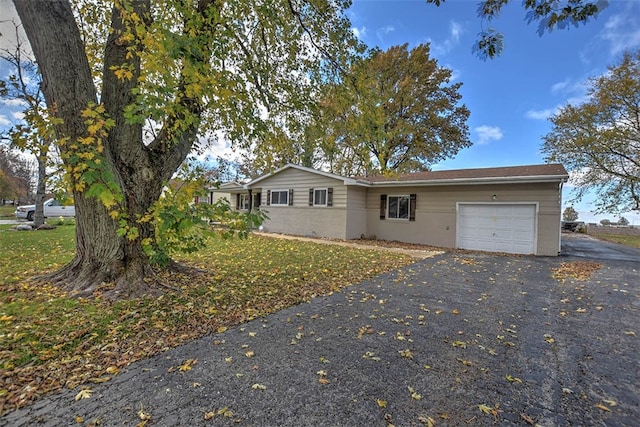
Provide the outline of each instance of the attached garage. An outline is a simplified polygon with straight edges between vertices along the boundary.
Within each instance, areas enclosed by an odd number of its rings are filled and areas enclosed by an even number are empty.
[[[536,254],[537,216],[537,203],[498,204],[458,203],[457,210],[457,247],[463,249],[513,253],[518,254]]]

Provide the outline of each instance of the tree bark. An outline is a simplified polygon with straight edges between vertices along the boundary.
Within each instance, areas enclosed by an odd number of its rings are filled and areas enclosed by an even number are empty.
[[[35,199],[34,227],[38,227],[44,224],[44,203],[46,196],[46,182],[47,178],[46,165],[47,164],[46,153],[43,157],[40,152],[37,157],[38,175]]]
[[[109,297],[133,297],[158,293],[160,288],[141,243],[143,238],[153,238],[153,226],[148,222],[138,224],[137,219],[146,214],[160,195],[164,185],[186,157],[195,138],[197,128],[187,129],[170,148],[161,137],[147,146],[143,142],[141,125],[127,123],[124,117],[124,108],[135,100],[131,91],[140,72],[140,61],[137,55],[127,55],[127,45],[119,38],[124,28],[118,12],[114,7],[111,33],[106,45],[101,100],[109,117],[116,122],[103,143],[105,168],[112,176],[123,197],[120,210],[129,225],[139,228],[139,236],[134,239],[118,236],[119,223],[111,217],[108,209],[96,197],[88,197],[83,190],[74,188],[73,193],[76,210],[76,254],[71,263],[44,278],[79,296],[89,295],[98,289],[106,289]],[[59,143],[62,154],[73,152],[72,144],[82,137],[88,136],[88,129],[81,114],[89,105],[99,103],[83,43],[69,2],[61,0],[41,1],[13,0],[42,74],[43,90],[47,104],[63,122],[56,129],[58,136],[65,139]],[[109,67],[126,63],[133,65],[135,77],[131,79],[118,79]],[[140,16],[145,16],[150,4],[148,0],[131,2]]]

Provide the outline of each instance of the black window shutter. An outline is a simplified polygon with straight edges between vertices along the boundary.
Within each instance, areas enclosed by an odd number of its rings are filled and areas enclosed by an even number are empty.
[[[332,189],[331,187],[327,189],[327,206],[332,206],[333,204],[333,187]]]
[[[414,194],[410,194],[410,203],[409,210],[410,208],[409,216],[409,220],[411,221],[415,221],[415,217],[416,203],[417,196],[414,192]]]
[[[309,206],[313,206],[314,202],[314,190],[315,189],[311,188],[309,190]]]
[[[289,197],[288,204],[289,206],[293,206],[293,189],[289,189]]]
[[[382,194],[380,197],[380,218],[381,220],[385,219],[386,215],[386,208],[387,200],[387,196],[386,194]]]
[[[267,190],[267,194],[266,203],[269,207],[271,201],[270,199],[271,191],[272,190]]]
[[[240,202],[241,198],[240,194],[236,194],[236,210],[240,210]]]

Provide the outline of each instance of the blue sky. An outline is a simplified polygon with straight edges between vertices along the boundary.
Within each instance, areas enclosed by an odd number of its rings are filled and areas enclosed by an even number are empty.
[[[552,129],[547,118],[566,103],[579,103],[585,96],[584,84],[588,78],[601,75],[609,65],[616,65],[625,50],[640,49],[640,0],[613,0],[606,9],[586,25],[537,36],[537,23],[527,24],[521,0],[511,0],[498,17],[488,24],[477,17],[477,0],[448,0],[439,8],[422,0],[354,0],[349,14],[355,33],[368,45],[385,49],[408,42],[410,48],[429,41],[432,55],[439,64],[452,70],[455,80],[463,83],[461,90],[462,100],[472,112],[468,122],[473,146],[463,150],[453,158],[435,165],[433,169],[451,169],[534,164],[545,163],[540,151],[543,137]],[[472,46],[483,26],[495,28],[504,35],[504,52],[493,60],[482,61],[471,52]],[[592,206],[587,202],[574,205],[583,221],[596,221],[603,218],[618,219],[613,215],[593,216]],[[623,214],[636,225],[640,225],[640,214]],[[565,205],[570,196],[569,191],[565,191]]]
[[[511,0],[499,17],[487,25],[476,16],[477,0],[448,0],[439,8],[422,0],[354,0],[348,14],[357,35],[370,47],[377,46],[383,49],[406,43],[411,47],[429,41],[432,55],[443,66],[453,70],[454,79],[463,83],[461,90],[462,100],[472,112],[468,123],[473,146],[463,150],[455,157],[435,165],[433,169],[451,169],[534,164],[545,162],[540,152],[542,138],[551,128],[547,118],[566,102],[577,103],[585,97],[585,80],[602,74],[608,65],[616,64],[625,50],[640,49],[640,0],[611,0],[609,7],[587,25],[537,36],[537,24],[527,25],[521,0]],[[504,52],[497,59],[482,61],[471,52],[472,46],[483,26],[492,26],[504,34],[505,45]],[[612,215],[594,216],[588,201],[573,205],[584,221],[598,221],[603,218],[618,219]],[[11,1],[0,0],[0,21],[16,17]],[[3,24],[0,29],[5,36],[0,41],[0,46],[6,47],[7,38],[13,33],[13,27]],[[0,128],[12,119],[5,106],[0,105]],[[640,213],[626,213],[625,218],[640,226]],[[230,154],[229,146],[214,147],[216,154]],[[570,196],[570,186],[566,185],[564,198],[566,204]],[[6,66],[2,63],[0,73],[6,74]]]

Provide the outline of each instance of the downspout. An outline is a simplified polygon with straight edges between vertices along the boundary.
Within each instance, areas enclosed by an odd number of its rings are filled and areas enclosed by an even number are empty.
[[[559,205],[560,217],[558,233],[558,255],[562,254],[561,253],[562,227],[562,201],[563,181],[560,181],[559,186]]]

